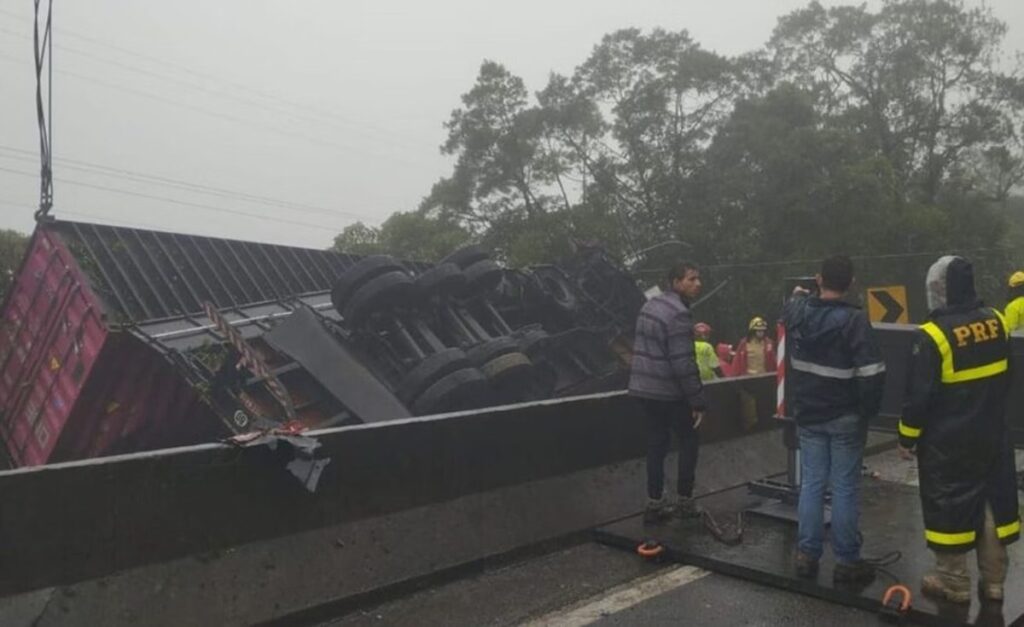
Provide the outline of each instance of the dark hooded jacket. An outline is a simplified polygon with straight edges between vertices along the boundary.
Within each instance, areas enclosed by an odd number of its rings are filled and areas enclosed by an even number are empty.
[[[880,407],[885,377],[885,367],[880,350],[867,317],[859,307],[841,301],[807,296],[795,296],[786,305],[783,312],[787,346],[790,357],[788,364],[787,411],[801,425],[825,422],[845,415],[856,414],[868,419],[876,415]]]
[[[922,506],[928,546],[935,550],[957,552],[972,549],[983,526],[985,502],[991,504],[998,537],[1004,543],[1014,542],[1020,535],[1014,456],[1005,419],[1009,381],[1010,351],[1007,331],[1000,312],[983,306],[975,292],[971,263],[960,257],[942,257],[929,271],[928,290],[930,313],[928,321],[922,325],[913,342],[903,412],[899,425],[901,446],[917,449]]]

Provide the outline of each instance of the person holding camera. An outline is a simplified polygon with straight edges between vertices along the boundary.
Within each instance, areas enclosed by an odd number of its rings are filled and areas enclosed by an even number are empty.
[[[859,509],[858,499],[868,420],[880,410],[885,374],[885,364],[868,318],[860,308],[843,300],[853,281],[854,269],[852,261],[846,256],[834,256],[825,260],[816,279],[819,294],[813,295],[805,288],[798,286],[784,308],[783,318],[790,350],[790,393],[787,400],[791,414],[796,420],[801,456],[801,482],[798,509],[798,547],[794,558],[797,575],[808,578],[816,576],[824,538],[824,497],[828,484],[832,487],[831,544],[836,560],[833,576],[835,582],[866,583],[874,578],[874,568],[863,560],[860,554],[862,539],[858,529]]]

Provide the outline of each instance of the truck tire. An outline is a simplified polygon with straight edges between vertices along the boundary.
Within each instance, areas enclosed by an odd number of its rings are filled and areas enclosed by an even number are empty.
[[[527,356],[519,352],[511,352],[495,358],[480,367],[481,372],[490,380],[495,382],[525,375],[533,368],[533,364]]]
[[[541,329],[534,329],[527,332],[518,339],[518,344],[520,351],[533,359],[534,356],[546,351],[550,344],[549,340],[550,336],[547,332]]]
[[[512,337],[501,337],[480,343],[466,351],[467,358],[472,365],[479,367],[488,362],[502,355],[518,351],[518,343]]]
[[[342,313],[353,295],[361,287],[370,280],[385,273],[404,270],[403,266],[390,255],[372,255],[362,259],[348,269],[335,281],[331,295],[332,303],[338,313]]]
[[[432,385],[415,400],[411,408],[415,415],[429,415],[479,407],[486,404],[490,387],[486,378],[480,371],[474,368],[465,368],[449,374]]]
[[[408,372],[397,387],[396,396],[407,405],[432,385],[445,376],[459,370],[471,367],[466,355],[461,349],[449,348],[425,357],[420,363]]]
[[[411,297],[413,282],[410,276],[404,271],[392,271],[375,277],[367,282],[352,295],[344,309],[343,316],[347,324],[351,326],[359,325],[373,312],[396,304]]]
[[[463,293],[469,296],[473,296],[488,293],[494,290],[501,282],[504,273],[501,267],[496,263],[488,258],[477,262],[465,268],[464,272],[466,277],[467,282],[466,287]]]
[[[417,291],[422,299],[435,295],[448,295],[462,292],[466,288],[467,280],[465,274],[458,266],[452,263],[442,263],[418,275],[415,280]]]

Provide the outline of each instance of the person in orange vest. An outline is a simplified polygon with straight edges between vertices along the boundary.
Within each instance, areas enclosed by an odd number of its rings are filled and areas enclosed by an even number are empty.
[[[749,322],[747,336],[739,342],[732,364],[732,372],[736,375],[746,375],[761,374],[776,371],[776,359],[773,341],[767,334],[768,325],[764,318],[756,316]]]
[[[1008,332],[1012,332],[1024,330],[1024,271],[1017,271],[1011,275],[1008,282],[1009,299],[1004,315]]]

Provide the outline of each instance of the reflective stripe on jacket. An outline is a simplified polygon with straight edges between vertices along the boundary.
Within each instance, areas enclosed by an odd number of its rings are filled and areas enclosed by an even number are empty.
[[[869,419],[877,415],[881,403],[886,370],[880,349],[867,316],[861,308],[841,301],[796,295],[784,306],[783,319],[787,334],[787,349],[790,355],[789,387],[791,391],[787,402],[797,422],[802,425],[825,422],[852,413]]]
[[[929,322],[921,326],[912,348],[903,416],[899,424],[900,442],[905,447],[917,446],[922,508],[929,548],[941,551],[964,551],[973,548],[983,524],[985,501],[991,504],[998,537],[1007,545],[1020,537],[1020,523],[1013,451],[1005,421],[1006,401],[1009,383],[1010,354],[1007,329],[1001,314],[996,310],[973,305],[934,312]]]

